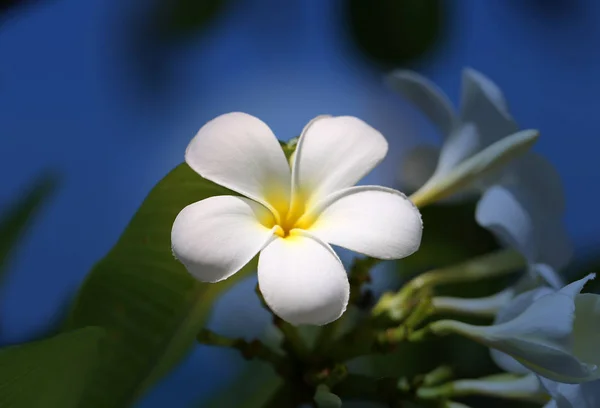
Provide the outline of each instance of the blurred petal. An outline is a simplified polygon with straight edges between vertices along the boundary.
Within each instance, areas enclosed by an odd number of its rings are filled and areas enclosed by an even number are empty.
[[[513,190],[519,190],[523,201],[526,201],[527,205],[533,208],[549,213],[562,215],[565,210],[565,196],[561,178],[556,169],[547,159],[533,152],[528,152],[507,168],[501,182],[502,185]]]
[[[461,123],[473,123],[477,128],[481,136],[484,147],[489,145],[511,134],[517,132],[518,127],[508,112],[508,107],[500,89],[489,79],[479,72],[469,68],[463,70],[461,101]]]
[[[556,382],[539,376],[541,384],[553,398],[553,405],[547,405],[544,407],[567,408],[595,408],[600,407],[600,381],[593,381],[580,384],[567,384]]]
[[[260,219],[267,220],[272,217],[271,213],[261,205],[246,198],[230,196],[215,196],[185,207],[178,215],[174,222],[171,233],[172,249],[177,259],[184,264],[190,274],[200,281],[207,282],[215,282],[228,278],[249,262],[268,242],[273,237],[273,232],[260,223]]]
[[[309,229],[310,233],[329,243],[340,246],[373,257],[383,259],[400,259],[413,253],[419,248],[422,232],[422,224],[420,212],[405,195],[396,190],[378,186],[359,186],[346,189],[333,194],[322,202],[316,205],[317,218]]]
[[[476,128],[471,124],[465,124],[453,131],[443,145],[441,150],[437,167],[435,173],[435,178],[446,175],[462,162],[476,153],[482,148]]]
[[[483,227],[489,230],[503,243],[515,249],[524,255],[531,264],[538,263],[545,264],[556,270],[566,265],[571,256],[571,246],[560,216],[547,216],[543,209],[527,208],[525,202],[519,198],[519,190],[505,188],[499,185],[495,185],[487,190],[478,203],[476,211],[476,220]]]
[[[205,178],[264,204],[273,210],[270,201],[280,201],[289,202],[290,178],[290,168],[277,138],[266,124],[257,118],[244,113],[235,112],[222,115],[206,123],[198,132],[188,146],[185,155],[185,159],[189,166]]]
[[[534,144],[540,134],[534,130],[525,130],[504,138],[462,162],[445,175],[439,177],[435,176],[419,190],[411,196],[411,200],[419,207],[441,200],[469,187],[476,181],[489,174],[507,162],[524,153]]]
[[[497,313],[493,324],[502,324],[515,318],[528,308],[532,303],[541,297],[555,292],[551,288],[541,287],[524,293],[515,297],[503,308]],[[506,371],[519,374],[526,374],[531,371],[509,355],[491,348],[490,353],[492,358],[499,367]]]
[[[478,224],[492,232],[502,243],[515,249],[525,256],[528,262],[534,262],[537,258],[536,248],[534,234],[534,226],[530,216],[509,190],[497,185],[488,189],[483,195],[477,205],[476,212],[476,220]]]
[[[452,105],[447,97],[439,87],[429,80],[413,71],[397,70],[388,75],[386,79],[390,86],[413,104],[437,126],[444,136],[449,135],[453,128],[455,119],[454,111]]]
[[[297,233],[284,239],[278,237],[260,253],[258,268],[258,277],[260,290],[267,304],[276,315],[295,325],[303,324],[324,325],[338,319],[345,311],[349,298],[349,282],[342,263],[330,246],[304,233]]]
[[[452,381],[452,389],[456,395],[467,395],[471,394],[482,395],[511,399],[534,400],[539,400],[545,398],[545,392],[538,379],[534,374],[528,374],[524,376],[517,376],[509,374],[499,374],[477,379],[468,379]]]
[[[338,117],[322,117],[312,121],[304,130],[298,142],[294,163],[292,181],[294,192],[306,199],[308,208],[317,201],[340,189],[353,186],[383,160],[387,152],[388,144],[384,137],[376,130],[358,118],[346,116]]]
[[[593,275],[589,275],[585,278],[575,282],[557,292],[537,297],[543,292],[526,293],[518,296],[515,300],[497,320],[504,322],[483,328],[479,327],[474,328],[475,336],[487,344],[514,357],[523,365],[540,375],[553,380],[568,383],[575,383],[588,381],[598,378],[600,374],[594,365],[595,361],[584,359],[590,357],[585,353],[578,354],[578,350],[574,346],[577,342],[574,326],[576,311],[574,298]],[[594,325],[600,314],[586,315],[582,313],[581,324]],[[509,318],[529,303],[524,311],[513,318]],[[578,341],[582,349],[588,349],[585,345],[581,346],[586,340]]]
[[[422,145],[414,148],[402,157],[402,165],[400,173],[398,175],[398,182],[402,188],[411,191],[415,191],[424,185],[431,177],[436,169],[439,157],[440,151],[438,147],[426,145]]]

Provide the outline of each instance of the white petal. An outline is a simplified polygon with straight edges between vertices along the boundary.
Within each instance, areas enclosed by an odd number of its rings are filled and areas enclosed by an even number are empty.
[[[484,146],[489,145],[513,133],[517,132],[518,127],[508,112],[508,107],[500,89],[489,79],[482,74],[472,69],[468,68],[463,71],[463,80],[461,96],[461,119],[462,123],[472,123],[476,125],[481,135]]]
[[[479,151],[482,147],[479,139],[479,135],[475,126],[471,124],[465,124],[455,129],[444,143],[441,150],[437,167],[434,176],[439,177],[447,174],[463,161]]]
[[[539,288],[523,293],[515,297],[500,310],[497,314],[494,323],[499,324],[509,321],[515,318],[528,308],[534,302],[543,296],[554,293],[552,289],[544,287]],[[525,374],[531,371],[512,357],[507,354],[497,350],[492,349],[490,352],[492,358],[497,365],[504,370],[512,373]]]
[[[503,370],[509,372],[517,374],[526,374],[532,372],[508,354],[499,351],[494,349],[490,349],[490,353],[491,357],[495,364]]]
[[[422,222],[420,212],[405,195],[396,190],[378,186],[356,186],[337,192],[315,206],[318,217],[310,227],[309,231],[324,241],[336,245],[370,256],[382,259],[400,259],[413,253],[419,248],[422,234]]]
[[[534,130],[524,130],[502,139],[462,162],[442,177],[434,177],[419,190],[411,196],[411,200],[419,207],[441,200],[469,187],[476,181],[488,175],[502,165],[527,151],[537,140],[539,133]]]
[[[448,135],[452,131],[455,120],[455,115],[451,104],[448,98],[439,87],[429,80],[413,71],[397,70],[388,75],[386,79],[392,89],[398,92],[412,103],[426,115],[441,131],[444,136]]]
[[[476,213],[476,221],[483,227],[489,230],[500,240],[502,244],[512,247],[524,255],[528,262],[532,263],[537,261],[537,257],[534,233],[534,226],[530,216],[510,191],[500,186],[493,186],[487,190],[477,204]]]
[[[266,302],[275,314],[294,325],[305,324],[324,325],[338,319],[345,311],[349,298],[349,282],[342,263],[329,245],[303,233],[298,232],[284,239],[278,238],[269,244],[260,254],[258,268],[258,279],[261,292]]]
[[[519,315],[502,323],[487,327],[484,336],[488,344],[514,357],[521,363],[531,370],[547,378],[562,382],[573,383],[588,381],[598,378],[599,374],[593,365],[594,361],[579,360],[583,357],[590,357],[586,355],[576,355],[573,342],[573,328],[575,316],[575,298],[591,275],[581,280],[573,283],[555,293],[545,295],[536,299],[535,294],[527,293],[515,298],[517,306],[509,307],[508,312],[509,316],[499,316],[500,321],[508,318],[531,301],[531,304]]]
[[[273,216],[264,206],[245,198],[230,196],[215,196],[185,207],[178,215],[173,224],[171,235],[172,246],[174,254],[186,267],[189,272],[197,279],[204,282],[215,282],[228,278],[249,262],[268,242],[273,237],[273,232],[260,223],[260,219],[267,220]]]
[[[343,188],[353,186],[383,160],[387,152],[388,144],[384,137],[376,130],[358,118],[346,116],[338,117],[323,117],[312,121],[305,129],[299,139],[294,161],[293,174],[293,184],[294,194],[299,194],[306,200],[308,207],[333,192]]]
[[[206,123],[198,132],[188,146],[185,155],[185,159],[189,166],[205,178],[264,204],[273,209],[269,202],[289,202],[290,186],[290,171],[288,163],[277,139],[269,127],[259,119],[244,113],[235,112],[222,115]]]
[[[402,165],[397,178],[399,183],[403,188],[411,191],[415,191],[425,184],[431,177],[436,169],[440,152],[440,148],[433,146],[424,145],[418,146],[411,150],[407,154],[402,157]]]
[[[526,200],[522,200],[519,194],[519,190],[511,189],[498,185],[488,189],[477,204],[476,219],[479,224],[493,232],[500,241],[522,253],[531,264],[538,263],[545,264],[555,269],[559,269],[567,264],[572,252],[571,246],[561,218],[556,215],[549,215],[542,209],[526,207]]]
[[[552,397],[555,405],[549,405],[558,408],[596,408],[600,406],[600,380],[588,382],[580,384],[567,384],[556,382],[542,377],[538,377],[543,386]]]
[[[545,158],[540,155],[533,152],[528,152],[520,158],[514,161],[506,170],[501,182],[502,185],[514,190],[518,190],[522,200],[527,202],[527,206],[542,211],[553,214],[562,214],[565,210],[565,195],[561,178],[555,167]]]

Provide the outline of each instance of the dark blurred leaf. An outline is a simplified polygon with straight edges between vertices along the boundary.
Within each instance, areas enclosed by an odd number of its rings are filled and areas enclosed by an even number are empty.
[[[174,40],[178,41],[185,40],[201,31],[211,19],[217,16],[227,3],[227,0],[161,0],[156,3],[156,8],[153,14],[155,27],[160,36],[159,40],[170,42]]]
[[[208,400],[204,401],[197,406],[200,408],[218,408],[225,407],[248,408],[263,408],[268,401],[273,397],[279,387],[282,385],[283,381],[273,370],[271,366],[260,361],[248,362],[241,374],[224,388],[211,396]]]
[[[32,216],[36,214],[40,207],[51,195],[55,191],[57,184],[57,177],[53,175],[45,175],[36,180],[24,195],[14,202],[10,207],[0,218],[0,285],[7,268],[7,262],[12,251],[20,238],[28,226]]]
[[[455,264],[469,259],[476,256],[485,254],[499,248],[494,236],[488,231],[477,224],[475,217],[475,202],[470,203],[435,205],[426,207],[421,210],[423,221],[423,235],[420,249],[414,254],[400,261],[401,266],[411,271],[421,271]]]
[[[78,404],[83,388],[98,360],[98,343],[105,334],[103,330],[95,327],[90,327],[65,333],[49,339],[7,348],[0,350],[0,407],[7,408],[75,408]]]
[[[29,1],[23,0],[0,0],[0,14],[3,14],[10,10],[14,9],[18,6],[23,6],[28,3],[29,3]]]
[[[371,58],[388,68],[405,64],[429,51],[441,35],[444,12],[441,0],[348,0],[346,3],[348,8],[347,12],[351,34],[359,47]]]
[[[171,62],[173,58],[173,51],[183,44],[194,39],[197,35],[201,34],[211,21],[223,11],[231,0],[154,0],[148,2],[148,9],[142,16],[136,15],[129,22],[128,27],[131,32],[130,47],[126,47],[127,57],[132,57],[138,73],[137,77],[141,80],[144,92],[148,90],[164,92],[168,89],[167,84],[173,74]]]
[[[192,278],[178,261],[174,259],[171,248],[171,227],[176,216],[185,206],[211,196],[235,193],[202,178],[184,163],[176,168],[155,186],[134,216],[116,245],[93,269],[82,287],[67,325],[69,329],[93,325],[107,329],[107,339],[100,344],[101,364],[84,394],[81,408],[105,407],[110,408],[128,407],[151,385],[184,357],[194,343],[196,335],[207,319],[213,303],[220,294],[254,270],[253,262],[227,280],[214,284],[201,283]]]

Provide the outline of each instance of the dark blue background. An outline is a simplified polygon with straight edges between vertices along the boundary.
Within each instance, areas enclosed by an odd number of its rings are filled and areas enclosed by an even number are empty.
[[[239,1],[212,23],[204,36],[171,54],[171,81],[165,94],[141,91],[143,80],[126,39],[132,21],[143,17],[138,8],[144,1],[102,0],[41,1],[0,22],[0,205],[6,205],[27,183],[47,168],[59,169],[64,177],[60,190],[27,234],[13,262],[13,271],[1,297],[1,323],[4,340],[18,341],[50,320],[65,297],[75,290],[93,264],[108,251],[152,185],[183,159],[184,147],[202,124],[218,114],[236,110],[248,112],[265,120],[282,140],[297,135],[308,119],[323,113],[357,115],[378,128],[391,140],[391,155],[370,180],[390,185],[398,156],[419,140],[436,140],[433,129],[383,86],[379,72],[354,51],[344,30],[339,0]],[[461,68],[467,64],[487,74],[503,89],[516,119],[524,127],[540,128],[542,137],[535,149],[549,157],[563,176],[568,202],[567,227],[580,253],[599,243],[600,219],[597,215],[600,135],[600,2],[593,0],[467,0],[448,3],[448,25],[441,45],[415,67],[436,81],[456,102]],[[186,406],[234,374],[232,365],[240,359],[227,351],[201,348],[142,402],[139,407]],[[254,298],[250,282],[227,295],[218,306],[214,322],[265,320]]]

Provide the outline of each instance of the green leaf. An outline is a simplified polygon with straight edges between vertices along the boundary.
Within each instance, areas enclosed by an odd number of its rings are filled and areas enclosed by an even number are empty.
[[[318,408],[342,408],[342,400],[336,395],[332,393],[327,386],[323,385],[318,385],[314,398],[314,400]]]
[[[234,407],[239,408],[263,408],[275,394],[279,387],[283,384],[283,380],[275,373],[270,365],[260,361],[247,362],[247,366],[241,374],[225,388],[219,391],[206,400],[200,403],[197,407],[208,408]]]
[[[364,53],[376,62],[390,68],[405,64],[423,55],[435,46],[441,36],[444,17],[448,15],[445,11],[444,2],[437,0],[348,0],[342,4],[347,8],[346,12],[350,34]]]
[[[38,211],[41,206],[51,195],[55,191],[57,184],[57,177],[54,175],[43,175],[36,180],[28,189],[26,193],[12,204],[4,214],[0,218],[0,282],[7,269],[8,260],[17,242],[29,225],[31,219]]]
[[[212,196],[235,193],[202,178],[184,163],[176,168],[155,186],[137,212],[113,249],[95,266],[81,289],[67,324],[68,329],[92,325],[104,327],[108,333],[107,339],[101,345],[101,366],[85,392],[81,406],[85,408],[104,407],[111,408],[128,407],[151,385],[165,374],[184,357],[194,343],[196,335],[209,317],[212,305],[219,295],[254,269],[253,262],[232,277],[220,283],[210,284],[197,282],[172,255],[170,236],[172,224],[178,213],[187,205]]]
[[[0,406],[4,408],[46,408],[50,407],[73,408],[77,406],[85,384],[98,361],[98,343],[105,334],[104,330],[94,327],[88,327],[66,333],[44,340],[6,348],[0,350]]]

